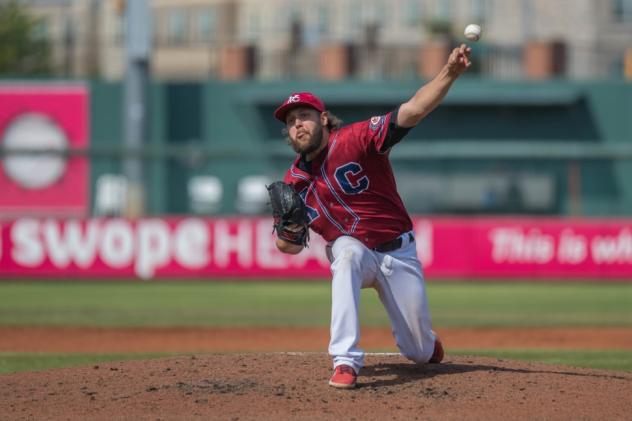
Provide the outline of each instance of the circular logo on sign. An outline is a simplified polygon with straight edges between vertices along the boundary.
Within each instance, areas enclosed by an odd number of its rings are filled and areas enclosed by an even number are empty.
[[[66,157],[56,153],[46,153],[37,151],[64,151],[68,146],[68,141],[65,134],[56,123],[46,116],[38,113],[25,113],[20,115],[10,123],[5,132],[2,141],[2,145],[5,151],[28,149],[38,153],[30,154],[7,154],[3,160],[4,170],[8,177],[23,187],[33,189],[41,189],[49,186],[58,180],[64,173],[66,169]]]

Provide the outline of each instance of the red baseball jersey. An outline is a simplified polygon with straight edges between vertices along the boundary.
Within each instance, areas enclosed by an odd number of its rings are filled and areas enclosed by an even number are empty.
[[[332,241],[342,235],[349,235],[363,242],[369,249],[391,240],[412,229],[412,222],[397,191],[395,179],[388,156],[390,148],[383,147],[388,137],[389,124],[395,113],[390,113],[345,126],[330,133],[328,145],[315,159],[307,163],[299,156],[285,175],[284,182],[291,184],[303,199],[307,207],[311,229],[322,236],[327,241]]]

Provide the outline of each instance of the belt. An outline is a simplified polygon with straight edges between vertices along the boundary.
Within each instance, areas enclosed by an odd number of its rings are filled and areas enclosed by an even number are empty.
[[[402,247],[403,242],[404,234],[388,242],[378,245],[372,249],[379,252],[388,252],[396,250]],[[409,244],[413,242],[414,238],[413,234],[410,231],[408,234]]]

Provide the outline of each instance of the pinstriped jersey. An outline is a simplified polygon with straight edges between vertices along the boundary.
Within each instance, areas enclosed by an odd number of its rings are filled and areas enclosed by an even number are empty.
[[[400,139],[389,139],[392,134],[391,120],[396,114],[392,112],[385,115],[373,117],[368,120],[351,124],[330,132],[328,145],[316,158],[307,163],[299,155],[285,175],[284,182],[293,185],[294,189],[303,199],[307,207],[310,228],[329,242],[343,235],[348,235],[356,238],[371,248],[391,240],[412,229],[412,222],[397,191],[394,175],[388,156],[391,145]]]

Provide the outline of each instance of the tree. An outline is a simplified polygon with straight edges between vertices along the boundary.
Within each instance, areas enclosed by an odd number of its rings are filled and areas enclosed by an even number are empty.
[[[34,18],[15,0],[0,1],[0,76],[42,76],[51,74],[50,45],[48,40],[37,36],[37,27],[42,21]]]

